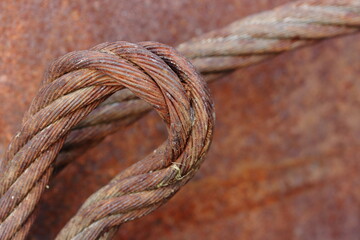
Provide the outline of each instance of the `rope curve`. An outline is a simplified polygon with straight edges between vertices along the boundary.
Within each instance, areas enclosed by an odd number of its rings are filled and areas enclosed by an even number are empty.
[[[226,74],[238,68],[246,67],[275,56],[281,53],[301,47],[308,46],[325,39],[358,32],[360,27],[360,0],[307,0],[299,1],[281,6],[272,10],[253,15],[237,21],[225,27],[200,36],[179,45],[177,49],[189,59],[209,83]],[[58,172],[61,169],[91,146],[98,144],[104,137],[137,120],[151,110],[150,106],[139,100],[127,90],[117,92],[88,116],[86,120],[76,126],[70,134],[56,162]]]
[[[72,220],[58,235],[57,239],[97,239],[115,227],[126,221],[148,214],[171,198],[195,173],[201,164],[210,144],[214,121],[213,105],[206,86],[190,63],[172,48],[159,43],[145,42],[135,44],[123,42],[101,44],[88,51],[80,51],[69,53],[53,62],[49,67],[41,87],[24,118],[21,130],[12,140],[4,157],[1,162],[0,189],[0,239],[10,239],[25,236],[31,224],[33,211],[52,172],[54,159],[60,150],[69,131],[111,94],[122,89],[126,88],[153,107],[161,117],[167,126],[169,134],[165,143],[142,161],[130,167],[118,175],[108,184],[90,197]]]
[[[12,140],[4,157],[0,162],[0,239],[24,239],[34,219],[33,211],[54,170],[59,171],[76,157],[111,133],[137,120],[153,108],[157,111],[168,127],[169,139],[149,156],[119,174],[107,185],[92,195],[59,234],[56,239],[110,239],[120,224],[151,212],[170,198],[196,173],[210,144],[214,120],[212,103],[207,90],[192,66],[172,48],[158,43],[145,42],[136,44],[117,42],[101,44],[87,51],[80,51],[67,54],[50,65],[38,94],[24,118],[21,130]],[[248,66],[290,50],[316,43],[324,39],[358,32],[360,25],[360,0],[307,0],[296,2],[240,20],[226,27],[195,38],[178,46],[177,50],[188,58],[209,82],[238,68]]]

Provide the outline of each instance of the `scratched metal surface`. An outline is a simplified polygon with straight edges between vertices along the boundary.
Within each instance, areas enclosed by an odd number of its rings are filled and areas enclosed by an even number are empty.
[[[360,235],[360,177],[357,173],[360,169],[360,83],[358,79],[360,75],[360,35],[355,35],[324,42],[315,46],[284,54],[277,58],[237,72],[211,85],[217,109],[217,120],[215,136],[207,160],[196,177],[167,204],[151,215],[124,225],[116,236],[120,239],[355,239]],[[2,152],[21,123],[21,119],[37,89],[45,66],[51,59],[73,50],[85,49],[101,42],[119,40],[135,41],[152,40],[174,45],[207,31],[220,27],[249,14],[266,10],[290,1],[286,0],[208,0],[144,1],[140,0],[72,1],[17,1],[5,0],[0,2],[0,149]],[[91,150],[52,181],[42,200],[38,210],[39,217],[33,227],[30,239],[52,239],[90,193],[94,191],[111,179],[117,172],[144,156],[153,149],[165,138],[166,130],[154,113],[150,114],[127,130],[107,138],[101,145]]]

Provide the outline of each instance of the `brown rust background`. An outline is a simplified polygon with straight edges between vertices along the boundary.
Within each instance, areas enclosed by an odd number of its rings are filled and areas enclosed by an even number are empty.
[[[359,239],[360,231],[360,160],[359,156],[360,142],[360,64],[360,34],[327,41],[312,47],[285,54],[277,58],[237,72],[211,85],[217,109],[216,133],[207,160],[196,177],[166,205],[151,215],[124,225],[116,237],[120,239],[339,239]],[[28,107],[37,90],[45,67],[50,60],[67,52],[87,48],[105,41],[125,40],[132,41],[155,40],[174,46],[196,35],[225,25],[244,16],[271,8],[291,1],[287,0],[200,0],[149,1],[145,0],[65,1],[23,1],[1,0],[0,5],[0,149],[1,153],[20,125],[23,114]],[[59,230],[90,194],[108,181],[119,171],[142,157],[156,147],[167,136],[164,127],[155,114],[150,114],[130,128],[106,139],[101,145],[91,150],[52,181],[41,202],[38,217],[29,239],[52,239]]]

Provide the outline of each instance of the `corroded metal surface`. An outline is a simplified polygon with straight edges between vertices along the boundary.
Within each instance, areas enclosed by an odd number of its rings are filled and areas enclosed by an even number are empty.
[[[206,163],[192,183],[159,211],[147,217],[126,225],[118,236],[125,239],[187,239],[192,238],[225,239],[229,238],[260,239],[357,239],[359,234],[360,208],[359,178],[356,174],[360,168],[358,161],[359,157],[360,117],[358,111],[360,86],[357,80],[360,70],[356,64],[359,60],[359,35],[327,42],[283,56],[250,68],[241,70],[212,86],[218,116],[214,141]],[[0,5],[2,24],[0,69],[1,129],[1,150],[5,147],[19,126],[23,113],[27,108],[39,85],[42,73],[48,61],[69,51],[87,48],[103,41],[124,40],[138,41],[155,40],[175,45],[203,32],[223,26],[241,17],[282,4],[289,1],[209,1],[94,1],[86,6],[85,1],[40,2],[2,1]],[[33,239],[48,239],[54,236],[91,193],[109,180],[121,169],[136,161],[145,155],[167,136],[160,121],[152,114],[139,122],[132,128],[109,138],[59,175],[51,184],[42,201],[32,235]],[[144,144],[141,149],[133,148],[140,140]]]

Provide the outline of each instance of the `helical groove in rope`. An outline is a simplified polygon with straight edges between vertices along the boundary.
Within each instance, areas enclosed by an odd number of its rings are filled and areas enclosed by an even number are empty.
[[[360,0],[308,0],[306,1],[299,1],[281,6],[272,10],[253,15],[237,21],[225,27],[200,36],[179,45],[177,49],[189,59],[208,82],[215,80],[227,73],[239,68],[246,67],[275,56],[281,53],[305,46],[311,45],[325,39],[358,32],[360,27]],[[83,121],[75,127],[67,139],[64,147],[58,158],[58,169],[62,168],[70,161],[83,152],[90,145],[95,145],[106,136],[122,127],[134,122],[151,109],[147,104],[139,100],[127,91],[119,91],[102,104]]]
[[[56,167],[60,169],[76,156],[122,126],[132,123],[154,107],[169,128],[169,140],[142,161],[126,170],[88,199],[76,215],[58,235],[58,239],[109,239],[121,223],[149,213],[169,199],[177,190],[191,178],[198,168],[209,145],[213,123],[212,106],[206,89],[190,65],[170,48],[160,44],[144,43],[136,45],[122,42],[102,44],[89,51],[81,51],[68,54],[56,61],[49,69],[42,87],[25,117],[21,131],[14,138],[0,164],[0,239],[24,239],[34,218],[33,211],[52,173],[54,161],[57,156]],[[360,0],[309,0],[296,2],[240,20],[222,29],[214,31],[179,45],[176,49],[188,58],[207,80],[212,80],[237,68],[248,66],[286,51],[309,45],[324,39],[358,32],[360,25]],[[156,72],[156,68],[144,60],[145,54],[167,71]],[[166,84],[162,85],[166,74]]]
[[[111,94],[125,87],[149,104],[158,112],[168,128],[168,139],[162,146],[141,162],[132,166],[121,173],[111,182],[88,199],[81,209],[59,235],[56,239],[97,239],[108,231],[126,221],[146,215],[164,203],[196,173],[210,144],[214,119],[213,106],[206,86],[190,63],[170,47],[159,43],[146,42],[135,44],[124,42],[115,43],[101,44],[88,51],[81,51],[69,53],[55,61],[47,71],[43,85],[25,117],[20,131],[12,141],[1,164],[1,172],[7,172],[1,175],[0,200],[0,239],[10,239],[21,232],[31,214],[52,171],[52,164],[61,148],[68,132],[107,97]]]

